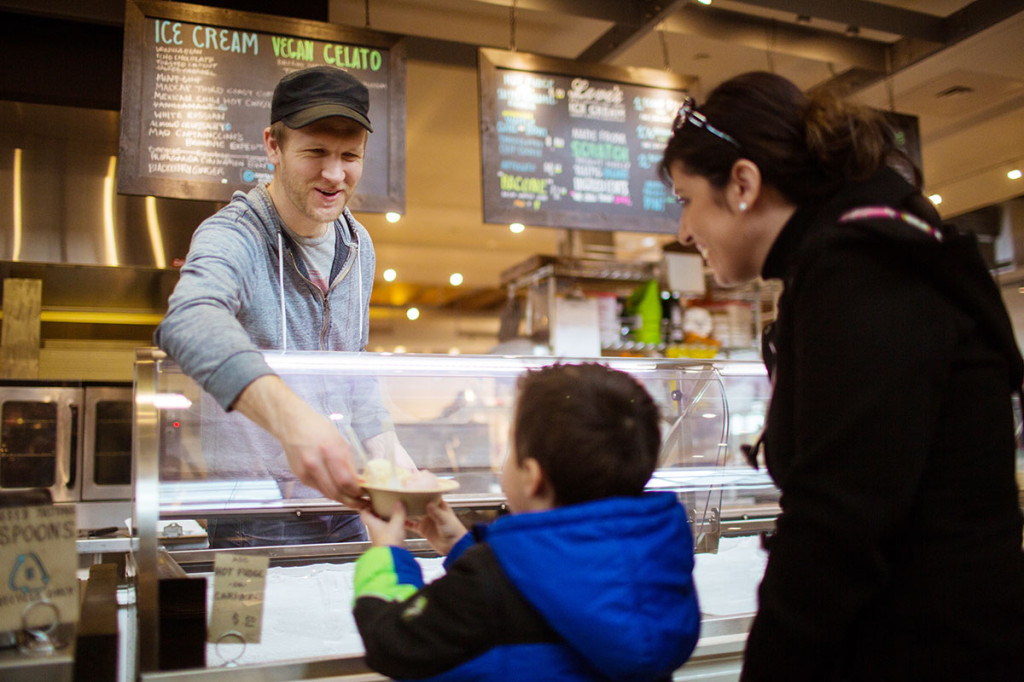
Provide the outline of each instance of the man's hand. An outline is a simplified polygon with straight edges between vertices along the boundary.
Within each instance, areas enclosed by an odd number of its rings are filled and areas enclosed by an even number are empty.
[[[277,375],[264,375],[249,384],[234,404],[235,409],[266,430],[280,442],[292,470],[302,483],[318,489],[326,496],[358,509],[364,508],[368,502],[361,498],[362,491],[357,479],[350,446],[331,421],[314,410],[298,396]]]
[[[428,502],[426,506],[427,515],[414,520],[407,521],[405,525],[425,538],[431,546],[439,555],[444,556],[448,554],[453,546],[466,534],[467,530],[447,502],[442,498],[435,501]]]
[[[386,521],[377,516],[369,509],[360,510],[360,516],[368,532],[373,546],[402,546],[405,538],[406,514],[404,506],[400,501],[395,501],[390,520]]]

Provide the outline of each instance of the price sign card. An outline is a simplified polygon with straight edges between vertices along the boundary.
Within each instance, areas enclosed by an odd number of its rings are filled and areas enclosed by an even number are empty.
[[[76,510],[72,504],[0,508],[0,631],[20,630],[24,628],[47,629],[51,624],[76,622],[78,617],[77,548]]]
[[[208,642],[217,643],[228,633],[239,636],[247,643],[260,643],[266,575],[269,564],[269,556],[243,556],[217,553],[214,562],[214,587],[212,611],[208,631]]]

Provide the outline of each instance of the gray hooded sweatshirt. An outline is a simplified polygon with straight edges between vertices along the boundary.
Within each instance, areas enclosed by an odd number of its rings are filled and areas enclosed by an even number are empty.
[[[217,402],[203,407],[203,452],[213,475],[242,478],[271,476],[279,481],[292,479],[279,444],[240,415],[225,414],[245,387],[261,376],[273,373],[260,351],[285,349],[295,351],[360,351],[368,341],[369,304],[375,268],[375,252],[368,232],[346,208],[334,225],[337,246],[326,295],[308,278],[305,265],[292,244],[264,184],[246,193],[236,191],[230,203],[197,227],[166,315],[155,332],[155,342]],[[322,414],[344,414],[363,440],[392,427],[373,378],[347,380],[337,377],[283,377],[296,392]],[[280,280],[284,280],[284,322]],[[279,260],[279,243],[283,245],[283,265]],[[261,453],[254,468],[253,452]]]
[[[259,351],[268,349],[354,351],[362,350],[368,341],[369,304],[375,268],[375,254],[368,231],[356,221],[347,208],[334,225],[337,236],[335,260],[327,295],[308,279],[304,264],[293,247],[264,184],[246,193],[236,192],[229,204],[201,224],[196,230],[178,283],[169,300],[169,310],[155,332],[155,342],[181,365],[182,369],[227,410],[246,386],[258,377],[272,373]],[[284,246],[283,272],[287,330],[283,332],[278,241],[279,232]]]

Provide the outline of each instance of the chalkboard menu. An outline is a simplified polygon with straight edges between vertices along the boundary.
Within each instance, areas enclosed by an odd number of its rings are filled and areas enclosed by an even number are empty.
[[[228,201],[235,190],[246,190],[273,176],[264,148],[263,133],[269,122],[272,93],[277,82],[286,73],[311,66],[327,64],[345,69],[367,84],[370,95],[370,117],[375,131],[369,136],[362,179],[349,207],[366,212],[405,211],[405,53],[400,37],[367,30],[350,29],[331,24],[225,10],[175,2],[132,0],[126,3],[125,43],[118,181],[118,192],[177,198]]]
[[[484,222],[598,230],[676,233],[680,209],[656,173],[675,118],[690,80],[666,71],[589,64],[490,49],[479,49]]]

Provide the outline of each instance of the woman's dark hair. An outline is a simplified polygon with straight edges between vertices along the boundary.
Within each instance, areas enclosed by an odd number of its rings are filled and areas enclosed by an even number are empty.
[[[529,371],[520,378],[513,436],[517,462],[532,458],[536,459],[554,491],[556,505],[561,506],[614,496],[635,496],[641,494],[655,468],[660,447],[659,415],[657,406],[645,388],[628,374],[597,364],[555,365]]]
[[[911,172],[916,185],[920,186],[920,172],[896,142],[895,132],[880,112],[844,100],[828,90],[820,89],[807,96],[785,78],[766,72],[750,72],[733,78],[716,87],[699,110],[714,127],[735,138],[739,148],[693,124],[685,124],[674,132],[667,145],[659,170],[662,179],[670,184],[669,170],[674,162],[681,161],[687,171],[704,177],[715,187],[722,188],[727,184],[733,164],[740,158],[746,158],[758,165],[764,182],[775,188],[788,200],[798,205],[831,195],[849,181],[864,181],[887,164]]]

